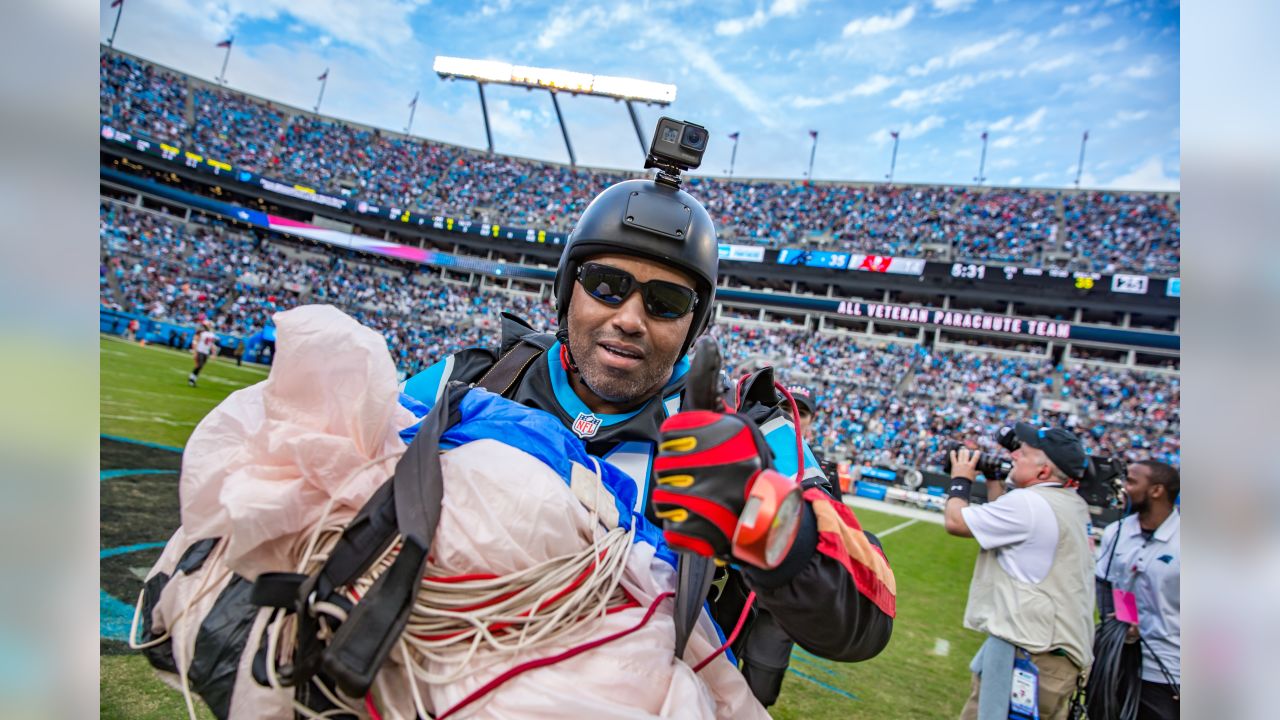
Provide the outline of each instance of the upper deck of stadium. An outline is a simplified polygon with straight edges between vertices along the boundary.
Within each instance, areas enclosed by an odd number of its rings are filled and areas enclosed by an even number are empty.
[[[246,170],[341,197],[425,214],[563,231],[600,189],[639,172],[579,167],[488,153],[343,121],[225,88],[104,47],[100,57],[100,124],[184,148]],[[1109,273],[1131,271],[1156,275],[1179,275],[1180,205],[1178,193],[1016,188],[720,178],[697,176],[690,181],[690,189],[717,219],[722,240],[771,248],[782,246],[951,261],[975,261]]]

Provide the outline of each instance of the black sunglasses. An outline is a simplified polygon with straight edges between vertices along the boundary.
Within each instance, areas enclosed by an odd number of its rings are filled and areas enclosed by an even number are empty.
[[[629,273],[620,269],[597,263],[585,263],[578,267],[577,279],[587,293],[598,300],[612,306],[619,306],[636,290],[640,291],[646,312],[652,316],[663,319],[677,319],[691,312],[696,306],[698,298],[693,289],[667,281],[656,280],[640,283]]]

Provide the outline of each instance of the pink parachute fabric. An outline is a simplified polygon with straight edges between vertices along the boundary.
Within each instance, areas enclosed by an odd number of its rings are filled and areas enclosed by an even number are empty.
[[[478,638],[449,647],[428,644],[430,623],[441,620],[420,596],[409,626],[377,676],[368,698],[337,698],[361,715],[400,719],[455,710],[449,717],[522,718],[768,718],[733,664],[721,656],[695,674],[691,668],[722,644],[705,612],[693,633],[683,661],[674,658],[673,602],[662,597],[675,589],[675,570],[650,543],[637,540],[595,468],[573,463],[569,479],[520,448],[493,440],[476,440],[441,454],[445,498],[428,565],[427,577],[512,577],[541,572],[556,578],[570,556],[598,558],[588,579],[601,589],[590,597],[610,602],[564,607],[543,619],[541,639],[514,631],[491,643]],[[180,686],[187,685],[199,626],[235,572],[251,580],[264,572],[311,572],[341,529],[390,474],[405,447],[397,432],[417,420],[398,404],[394,367],[381,337],[330,306],[305,306],[276,315],[278,354],[267,381],[233,394],[200,423],[186,448],[180,487],[183,523],[148,576],[171,576],[149,614],[151,637],[170,638]],[[266,688],[254,682],[249,667],[261,643],[287,655],[290,638],[271,608],[258,609],[239,663],[226,714],[231,718],[293,717],[292,688]],[[203,565],[189,573],[176,570],[179,561],[195,540],[222,537]],[[488,629],[504,626],[487,617]]]

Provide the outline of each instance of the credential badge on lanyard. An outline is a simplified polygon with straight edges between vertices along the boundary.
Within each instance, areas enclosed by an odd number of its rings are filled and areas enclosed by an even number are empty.
[[[1012,678],[1009,712],[1009,719],[1014,720],[1039,720],[1038,709],[1038,671],[1026,650],[1019,648],[1016,652]]]

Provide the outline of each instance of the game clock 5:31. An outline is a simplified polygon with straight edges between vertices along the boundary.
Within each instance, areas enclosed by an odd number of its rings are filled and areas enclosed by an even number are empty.
[[[986,270],[984,265],[977,264],[953,263],[950,274],[954,277],[970,279],[984,279]]]

